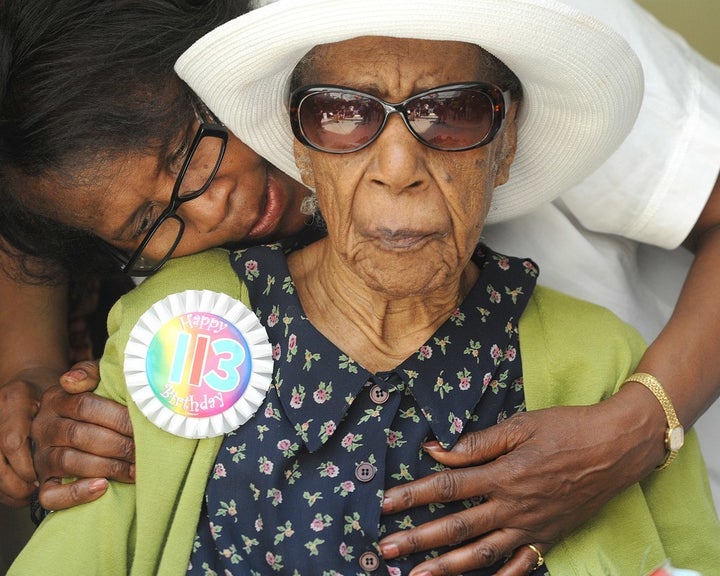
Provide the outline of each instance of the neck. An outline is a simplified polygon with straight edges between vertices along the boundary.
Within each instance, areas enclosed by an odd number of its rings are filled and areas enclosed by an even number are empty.
[[[394,369],[428,340],[451,315],[473,286],[480,272],[471,261],[455,279],[444,284],[442,289],[427,294],[420,290],[401,295],[391,295],[368,286],[330,250],[326,240],[314,243],[301,251],[292,253],[288,259],[289,268],[305,313],[316,329],[363,367],[372,372]]]

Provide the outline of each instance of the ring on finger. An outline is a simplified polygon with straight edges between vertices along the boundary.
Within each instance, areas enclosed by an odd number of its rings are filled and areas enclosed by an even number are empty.
[[[545,560],[540,551],[535,545],[531,544],[527,544],[527,545],[531,550],[537,554],[537,561],[535,566],[534,569],[536,569],[544,565],[545,561]]]

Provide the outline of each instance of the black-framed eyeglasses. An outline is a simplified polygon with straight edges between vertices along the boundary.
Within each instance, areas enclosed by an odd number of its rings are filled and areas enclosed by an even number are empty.
[[[130,255],[110,245],[112,255],[119,263],[122,271],[134,276],[150,276],[164,265],[171,256],[181,240],[185,225],[184,220],[176,213],[182,204],[198,197],[207,190],[215,177],[223,159],[228,139],[228,129],[203,105],[199,102],[195,107],[195,112],[200,124],[176,179],[168,205],[152,225],[136,250]]]
[[[486,82],[469,82],[441,86],[416,94],[399,103],[390,103],[373,95],[347,87],[331,85],[313,85],[301,87],[291,93],[289,103],[291,125],[296,138],[305,145],[319,151],[338,154],[355,152],[369,145],[377,139],[386,125],[389,115],[398,112],[414,137],[428,147],[443,151],[464,151],[488,144],[499,131],[510,103],[510,92]]]

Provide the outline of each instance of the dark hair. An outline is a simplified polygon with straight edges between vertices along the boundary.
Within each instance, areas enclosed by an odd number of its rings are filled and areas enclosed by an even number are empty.
[[[23,189],[35,178],[51,178],[69,186],[81,170],[117,154],[165,147],[192,118],[191,92],[174,73],[173,66],[180,54],[205,33],[248,9],[247,0],[0,0],[0,208],[0,233],[10,245],[30,256],[52,258],[69,269],[108,265],[92,234],[55,223],[51,217],[36,215],[23,202]]]

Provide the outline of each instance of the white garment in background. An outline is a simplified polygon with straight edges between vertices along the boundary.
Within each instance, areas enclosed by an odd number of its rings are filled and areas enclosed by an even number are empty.
[[[631,0],[562,0],[568,4],[597,17],[620,32],[634,48],[643,64],[646,84],[645,99],[633,131],[616,153],[595,173],[554,203],[524,217],[486,228],[484,238],[494,249],[515,255],[532,257],[541,266],[540,282],[607,307],[640,330],[648,341],[652,341],[669,317],[693,257],[682,248],[678,248],[695,223],[720,172],[720,67],[709,62],[687,45],[684,40]],[[716,503],[720,512],[720,402],[716,402],[697,424],[712,483]],[[678,350],[678,362],[682,362],[682,350]]]

